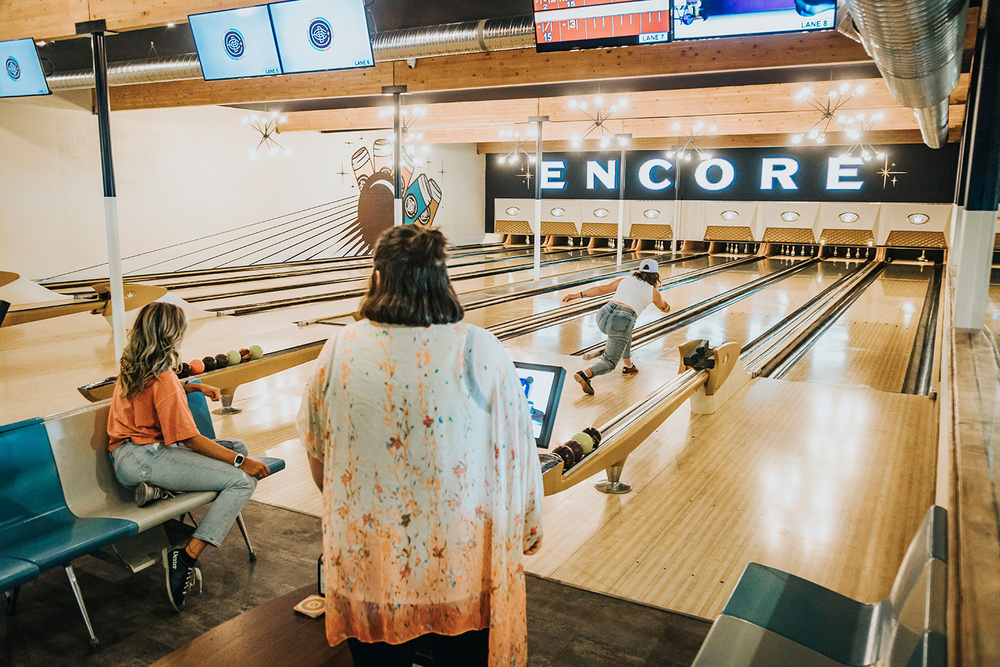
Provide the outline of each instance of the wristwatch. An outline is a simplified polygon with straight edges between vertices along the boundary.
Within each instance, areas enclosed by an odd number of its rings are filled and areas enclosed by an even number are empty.
[[[243,464],[245,458],[243,454],[237,453],[235,458],[233,462],[233,465],[238,468]]]

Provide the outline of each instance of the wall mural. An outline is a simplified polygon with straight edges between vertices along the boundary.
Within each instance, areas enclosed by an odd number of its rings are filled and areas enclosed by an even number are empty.
[[[379,235],[393,225],[394,190],[391,140],[379,137],[370,143],[360,134],[355,140],[345,140],[345,158],[350,155],[350,168],[342,161],[340,171],[333,172],[341,178],[339,191],[342,195],[333,200],[268,218],[239,224],[192,239],[180,241],[159,239],[165,244],[155,248],[148,248],[122,258],[125,278],[157,273],[183,272],[317,260],[370,254]],[[424,159],[417,160],[404,150],[402,161],[403,223],[432,226],[442,199],[442,187],[424,171],[432,166]],[[107,262],[101,262],[43,278],[42,282],[107,276]],[[443,162],[435,172],[442,181],[445,173]],[[421,155],[425,157],[429,149],[424,147]]]
[[[371,150],[363,145],[354,152],[351,161],[359,192],[356,225],[348,234],[353,246],[360,240],[362,248],[356,254],[365,254],[370,252],[380,234],[393,225],[394,176],[392,166],[392,147],[390,139],[381,138],[374,141]],[[403,192],[402,203],[404,224],[417,224],[431,226],[441,201],[442,191],[438,183],[423,173],[417,173],[412,155],[404,151],[401,161],[402,184]]]

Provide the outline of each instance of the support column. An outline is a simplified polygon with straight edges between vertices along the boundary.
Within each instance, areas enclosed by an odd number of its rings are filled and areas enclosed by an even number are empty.
[[[537,124],[536,149],[536,176],[535,199],[535,218],[533,264],[535,281],[540,280],[540,235],[541,213],[541,182],[543,147],[543,123],[549,120],[548,116],[529,117],[529,121]]]
[[[403,224],[402,200],[402,175],[401,170],[402,136],[401,94],[406,92],[407,88],[405,85],[382,86],[382,94],[391,94],[393,98],[393,167],[394,189],[394,226],[399,226]]]
[[[616,136],[620,145],[619,191],[618,227],[617,232],[616,259],[616,266],[620,268],[622,261],[622,254],[624,219],[625,189],[626,171],[626,148],[632,135],[630,134],[617,134]]]
[[[959,176],[959,184],[965,178],[966,184],[962,199],[965,208],[957,234],[958,252],[953,307],[953,327],[963,329],[981,329],[984,325],[1000,187],[1000,7],[998,2],[984,3],[977,35],[974,63],[977,71],[970,84],[970,100],[974,100],[974,107],[966,119],[967,126],[962,151],[968,163]]]
[[[95,93],[101,155],[108,254],[115,364],[119,363],[125,345],[124,295],[122,266],[110,129],[110,113],[104,36],[106,25],[104,20],[76,23],[76,34],[90,34],[95,78]]]

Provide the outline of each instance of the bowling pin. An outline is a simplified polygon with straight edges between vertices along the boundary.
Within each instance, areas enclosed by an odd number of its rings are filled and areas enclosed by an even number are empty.
[[[414,163],[412,155],[406,152],[404,152],[401,159],[402,188],[404,192],[411,182],[414,170]]]
[[[373,145],[373,151],[374,157],[373,159],[375,170],[388,174],[392,173],[393,156],[392,145],[389,139],[376,139]]]
[[[367,147],[361,147],[352,155],[352,165],[357,181],[359,188],[363,188],[365,183],[374,172],[371,158],[369,153]]]
[[[409,187],[404,194],[402,203],[404,219],[404,224],[414,224],[427,208],[429,200],[431,199],[430,188],[426,174],[420,174],[416,179],[412,181]]]
[[[429,179],[428,182],[431,198],[425,211],[417,218],[421,224],[428,225],[432,224],[440,203],[442,195],[441,187],[433,179]]]

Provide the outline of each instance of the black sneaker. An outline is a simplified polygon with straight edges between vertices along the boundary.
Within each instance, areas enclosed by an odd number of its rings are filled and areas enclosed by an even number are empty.
[[[590,381],[590,378],[586,375],[584,371],[579,371],[574,374],[574,378],[581,386],[585,394],[592,395],[595,393]]]
[[[622,373],[627,376],[635,375],[639,372],[636,366],[632,365],[633,366],[623,366]]]
[[[138,507],[142,507],[158,499],[174,497],[174,494],[160,487],[144,482],[140,482],[135,488],[134,497],[135,503]]]
[[[182,548],[166,548],[162,551],[168,597],[175,611],[179,612],[184,608],[186,594],[197,585],[200,593],[202,581],[200,569],[194,566],[187,566],[181,558]]]

